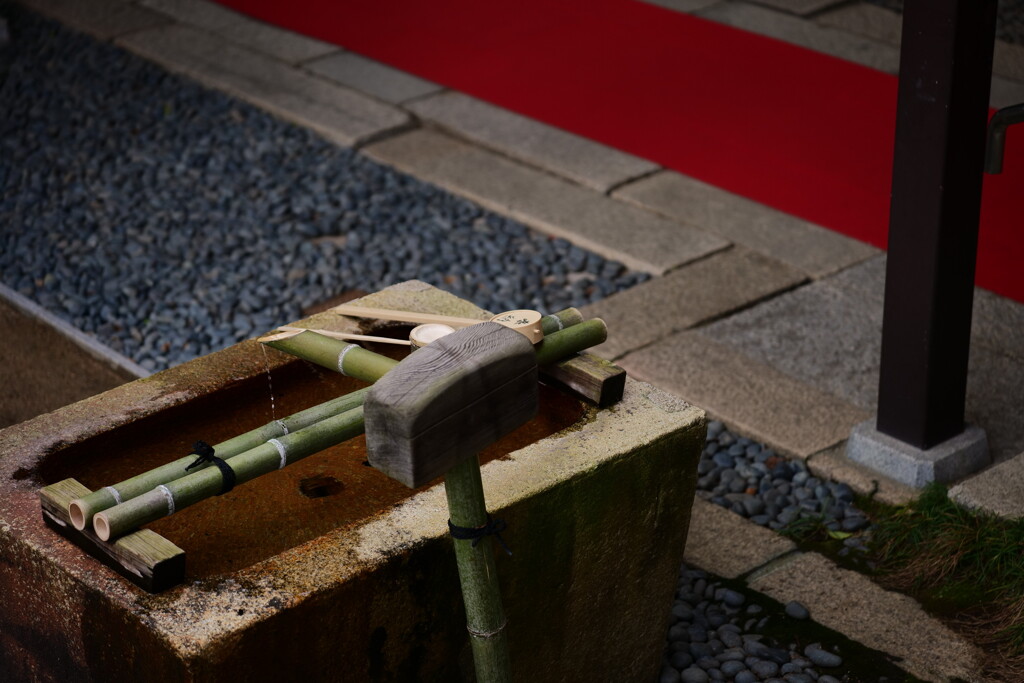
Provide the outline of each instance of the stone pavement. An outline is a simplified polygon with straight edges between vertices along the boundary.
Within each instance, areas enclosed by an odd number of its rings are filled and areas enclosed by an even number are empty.
[[[336,143],[357,147],[370,157],[544,231],[658,276],[591,306],[584,312],[607,320],[612,335],[599,351],[642,379],[686,398],[735,430],[792,457],[804,458],[816,474],[833,477],[890,502],[907,501],[914,491],[847,460],[842,450],[852,427],[873,415],[876,400],[885,255],[879,250],[621,152],[496,107],[327,44],[267,26],[202,0],[21,0],[24,5],[313,130]],[[885,591],[814,553],[798,553],[789,542],[722,509],[697,500],[687,551],[688,562],[721,576],[745,578],[749,585],[782,601],[799,599],[830,627],[901,658],[904,668],[927,680],[972,679],[973,650],[906,598]],[[1010,516],[1024,516],[1024,306],[981,290],[976,293],[966,418],[987,430],[994,466],[959,483],[952,492],[960,502]],[[897,69],[900,15],[873,4],[827,0],[649,0],[670,9],[689,12],[892,73]],[[992,102],[995,107],[1024,101],[1024,46],[1000,42],[996,50]]]

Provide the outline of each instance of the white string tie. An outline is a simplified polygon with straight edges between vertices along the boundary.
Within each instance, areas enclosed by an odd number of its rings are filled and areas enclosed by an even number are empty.
[[[274,445],[278,452],[280,457],[280,462],[279,469],[284,468],[287,464],[287,454],[285,445],[276,439],[271,439],[267,442]]]
[[[172,492],[164,485],[158,485],[156,488],[162,492],[167,501],[167,510],[168,508],[167,516],[173,515],[175,511],[175,501]]]
[[[345,355],[353,349],[358,347],[350,344],[345,347],[339,354],[337,361],[337,368],[339,372],[343,375],[348,376],[345,372],[343,368],[343,363]]]
[[[122,498],[118,491],[112,486],[107,486],[103,488],[111,493],[117,504],[122,504]]]

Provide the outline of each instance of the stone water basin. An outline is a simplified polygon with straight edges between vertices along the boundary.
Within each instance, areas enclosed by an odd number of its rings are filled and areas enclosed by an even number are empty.
[[[361,436],[148,526],[186,551],[186,582],[155,595],[144,592],[42,524],[37,489],[70,476],[95,489],[188,453],[196,439],[214,443],[363,385],[249,341],[110,391],[0,432],[0,629],[0,680],[259,680],[305,678],[356,681],[456,681],[473,679],[442,484],[411,490],[367,466]],[[703,412],[650,386],[629,380],[621,403],[599,411],[555,390],[542,386],[540,415],[483,454],[483,481],[490,510],[510,524],[504,536],[515,555],[498,557],[516,680],[651,680],[660,668],[663,628],[683,551],[704,429]],[[365,297],[363,305],[484,318],[471,304],[414,281]],[[310,325],[357,332],[354,321],[327,313],[309,319]]]

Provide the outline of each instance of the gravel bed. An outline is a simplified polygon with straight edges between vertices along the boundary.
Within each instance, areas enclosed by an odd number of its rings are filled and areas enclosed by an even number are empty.
[[[697,495],[749,519],[756,524],[781,532],[797,525],[821,524],[834,538],[844,538],[845,547],[839,552],[845,556],[852,551],[867,552],[866,543],[870,538],[870,519],[854,504],[854,491],[846,484],[822,480],[812,475],[803,461],[783,458],[767,447],[730,432],[720,421],[710,421],[708,425],[707,439],[698,467]]]
[[[5,284],[150,370],[158,370],[210,352],[301,317],[303,309],[351,290],[372,291],[414,277],[452,292],[494,312],[524,307],[548,312],[592,302],[649,278],[562,240],[540,234],[425,183],[396,172],[215,91],[211,91],[134,56],[7,4],[0,9],[10,20],[12,60],[0,93],[0,275]]]
[[[779,615],[767,615],[765,609],[757,604],[747,604],[747,595],[729,588],[704,572],[684,565],[681,571],[675,600],[671,612],[664,663],[658,683],[707,683],[711,681],[732,681],[739,683],[762,681],[797,683],[836,683],[846,679],[842,670],[843,658],[830,647],[817,641],[801,647],[796,641],[783,644],[765,634],[773,619],[779,619]],[[785,617],[800,621],[808,619],[808,610],[798,602],[790,602],[785,609]]]
[[[801,683],[851,680],[840,667],[844,663],[835,646],[816,642],[801,647],[795,642],[781,643],[770,635],[777,632],[759,605],[746,605],[747,598],[743,593],[726,587],[705,572],[682,565],[669,623],[665,659],[658,683],[705,683],[709,681],[733,681],[740,683],[763,681]],[[803,461],[784,459],[763,445],[730,432],[720,421],[710,421],[704,450],[698,465],[697,495],[726,508],[758,524],[781,532],[801,524],[821,525],[843,543],[839,555],[865,554],[871,530],[869,518],[855,506],[853,491],[846,484],[822,481],[811,475]],[[813,616],[805,605],[791,601],[775,619],[805,621]]]

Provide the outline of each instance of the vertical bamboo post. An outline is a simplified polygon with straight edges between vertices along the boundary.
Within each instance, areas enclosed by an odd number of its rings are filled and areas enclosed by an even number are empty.
[[[490,536],[484,536],[476,541],[454,539],[454,547],[478,683],[504,683],[510,680],[510,666],[505,628],[506,624]],[[485,526],[488,522],[478,456],[473,456],[463,460],[450,469],[445,477],[445,487],[451,523],[457,526],[476,529]]]
[[[525,336],[499,324],[490,322],[464,328],[441,338],[406,358],[371,389],[364,404],[368,459],[374,467],[412,488],[420,486],[443,474],[449,509],[449,529],[452,535],[478,683],[507,683],[511,678],[505,630],[506,622],[489,535],[501,530],[488,521],[478,456],[480,450],[532,418],[538,410],[538,370],[533,346]]]

